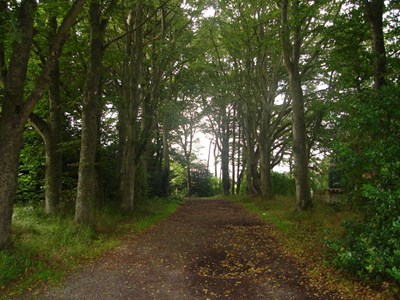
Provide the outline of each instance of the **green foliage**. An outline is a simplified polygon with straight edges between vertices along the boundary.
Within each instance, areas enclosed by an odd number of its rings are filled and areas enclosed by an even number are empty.
[[[21,152],[20,157],[20,163],[18,181],[18,187],[16,201],[19,202],[35,202],[44,200],[44,181],[45,163],[44,146],[40,137],[35,133],[33,129],[29,128],[24,133],[24,147]]]
[[[207,169],[205,165],[201,163],[196,163],[192,165],[191,170],[191,187],[190,191],[187,191],[187,172],[185,168],[182,163],[176,162],[171,162],[171,188],[174,194],[180,196],[187,196],[187,195],[199,197],[208,197],[213,196],[220,193],[220,183],[218,178],[213,177]]]
[[[291,196],[295,195],[295,184],[294,179],[290,174],[286,173],[284,173],[272,172],[272,183],[273,189],[275,194],[287,196]]]
[[[295,195],[295,183],[294,179],[290,174],[286,173],[272,172],[271,175],[272,181],[272,185],[274,194],[284,196],[291,196]],[[240,194],[243,195],[247,194],[247,186],[246,175],[245,175],[241,184],[240,189]]]
[[[372,279],[378,282],[391,281],[400,284],[399,268],[400,264],[400,165],[400,146],[398,142],[400,137],[400,112],[397,108],[400,97],[400,86],[394,85],[383,88],[379,93],[367,92],[346,99],[347,115],[343,116],[339,121],[342,136],[336,145],[336,153],[350,193],[364,214],[363,221],[348,221],[345,225],[346,232],[343,240],[332,244],[332,249],[336,252],[335,263],[341,268],[364,278]]]
[[[200,163],[196,163],[191,169],[191,188],[189,192],[190,196],[205,197],[209,197],[217,194],[218,190],[216,190],[215,181],[208,170],[207,170],[206,166]]]
[[[171,188],[174,195],[186,196],[188,191],[187,192],[186,185],[186,171],[184,167],[181,163],[173,161],[172,163],[171,161]]]

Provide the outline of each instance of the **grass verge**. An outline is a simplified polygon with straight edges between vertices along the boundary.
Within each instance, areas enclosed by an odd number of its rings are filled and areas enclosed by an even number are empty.
[[[299,212],[294,210],[295,204],[293,197],[283,196],[278,196],[272,201],[265,201],[259,198],[240,197],[232,198],[235,202],[254,212],[262,218],[275,226],[275,238],[280,241],[286,254],[294,259],[302,270],[309,276],[311,284],[318,285],[322,284],[328,288],[339,292],[344,299],[395,299],[389,290],[383,290],[377,291],[365,284],[340,272],[332,266],[330,254],[325,244],[331,240],[340,239],[343,232],[342,221],[349,219],[359,218],[361,216],[357,212],[350,208],[342,206],[332,206],[322,203],[314,203],[314,207],[310,210],[305,212]]]
[[[14,249],[9,252],[0,252],[0,299],[8,299],[20,295],[26,291],[45,283],[58,283],[67,272],[78,267],[83,263],[92,260],[118,245],[127,235],[137,233],[146,229],[175,211],[180,203],[180,199],[153,199],[144,204],[131,215],[122,214],[119,210],[107,208],[98,213],[95,228],[91,228],[74,224],[72,216],[62,217],[53,217],[44,215],[42,206],[35,205],[15,206],[13,221],[13,233]]]

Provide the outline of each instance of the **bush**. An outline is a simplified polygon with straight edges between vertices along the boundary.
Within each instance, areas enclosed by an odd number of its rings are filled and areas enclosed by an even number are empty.
[[[400,234],[400,190],[395,193],[383,190],[372,185],[365,185],[363,193],[365,196],[365,219],[359,222],[353,221],[348,221],[343,224],[345,228],[345,235],[342,241],[336,242],[329,245],[335,253],[334,263],[343,270],[348,271],[364,279],[371,279],[379,283],[386,281],[391,281],[400,284],[400,242],[399,238]]]
[[[331,243],[330,247],[335,253],[334,262],[341,268],[363,278],[367,278],[377,282],[390,281],[400,286],[400,161],[399,157],[400,149],[400,111],[394,108],[398,106],[398,99],[400,99],[400,88],[396,86],[388,86],[378,94],[370,92],[348,98],[346,104],[347,114],[338,121],[341,129],[336,148],[336,152],[342,173],[346,180],[346,184],[352,198],[364,215],[363,221],[349,221],[344,224],[345,234],[342,240]]]
[[[291,175],[286,173],[282,173],[272,172],[272,183],[273,189],[275,194],[289,196],[295,195],[295,183],[294,179]]]
[[[278,195],[287,196],[291,196],[295,195],[295,183],[294,179],[290,174],[286,173],[271,172],[272,182],[272,186],[274,194]],[[245,174],[241,183],[240,190],[240,195],[244,195],[247,194],[247,184],[246,177],[247,175]]]
[[[45,184],[44,179],[45,161],[44,146],[40,137],[35,133],[33,129],[27,129],[24,133],[24,146],[22,150],[21,149],[20,160],[18,182],[18,187],[16,197],[16,203],[38,202],[44,200],[44,186]]]
[[[196,163],[198,164],[194,164],[191,170],[191,188],[189,192],[190,195],[201,197],[208,197],[217,194],[217,190],[215,190],[215,181],[212,177],[209,171],[207,170],[206,166],[200,163]]]

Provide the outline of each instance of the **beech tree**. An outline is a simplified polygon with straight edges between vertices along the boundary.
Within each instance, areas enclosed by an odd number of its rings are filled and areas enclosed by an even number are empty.
[[[292,123],[293,145],[294,169],[294,175],[296,183],[296,205],[298,210],[304,210],[310,208],[312,204],[310,192],[309,173],[309,156],[312,144],[307,134],[306,123],[305,105],[306,99],[303,88],[304,80],[314,69],[322,66],[317,64],[322,50],[327,43],[327,38],[324,34],[325,27],[332,21],[332,17],[338,14],[341,8],[341,1],[322,2],[314,1],[310,5],[299,0],[286,0],[277,3],[280,9],[280,36],[285,66],[287,71],[288,77],[290,95],[292,100]],[[312,127],[316,130],[319,126],[322,118],[318,117],[318,122]],[[319,75],[312,73],[316,77]]]
[[[45,172],[45,214],[55,214],[59,212],[62,188],[62,153],[60,147],[62,140],[62,107],[60,73],[60,66],[58,58],[55,62],[54,68],[50,74],[50,79],[48,91],[48,115],[45,119],[33,112],[29,115],[29,120],[33,126],[43,139],[45,146],[46,167]],[[47,42],[49,48],[57,31],[57,17],[56,12],[51,12],[48,19]],[[40,57],[40,61],[44,64],[46,60],[46,53],[40,53],[40,49],[36,49]]]
[[[360,220],[349,220],[344,232],[344,238],[333,245],[336,254],[335,259],[338,266],[360,277],[372,279],[379,283],[391,281],[396,282],[399,272],[393,267],[400,245],[397,238],[398,232],[395,225],[400,213],[398,197],[399,178],[398,143],[393,141],[398,139],[400,114],[395,108],[399,103],[398,68],[398,38],[399,19],[395,1],[358,1],[350,3],[339,15],[329,34],[335,42],[328,56],[328,67],[334,71],[333,82],[335,86],[334,102],[331,120],[329,124],[329,133],[334,141],[331,145],[337,168],[342,176],[341,186],[346,189],[348,200],[363,212],[364,218]]]
[[[17,181],[19,153],[23,142],[22,137],[24,126],[35,106],[48,86],[50,79],[50,74],[53,70],[69,31],[73,25],[85,2],[84,0],[76,0],[65,16],[56,34],[46,57],[46,63],[37,77],[32,89],[27,92],[25,90],[27,84],[26,79],[30,54],[34,37],[34,27],[35,13],[39,4],[33,0],[22,0],[16,9],[17,36],[11,36],[12,40],[11,56],[8,63],[4,60],[1,67],[4,76],[3,81],[4,86],[1,104],[0,129],[0,164],[3,170],[0,176],[0,249],[11,248],[11,221]],[[12,17],[7,1],[2,1],[1,6],[4,10],[6,16],[2,18],[0,25],[3,33],[8,25]],[[5,57],[3,49],[1,57]]]
[[[287,101],[282,105],[277,105],[276,100],[278,93],[284,93],[278,90],[280,81],[284,80],[283,64],[278,35],[279,23],[276,14],[276,9],[273,2],[267,3],[260,1],[241,2],[232,1],[222,1],[218,7],[218,12],[213,20],[216,25],[211,38],[213,52],[210,57],[214,57],[216,69],[225,70],[215,77],[213,84],[220,82],[223,90],[229,87],[227,97],[231,107],[232,115],[237,115],[234,119],[239,120],[242,137],[237,143],[234,135],[235,121],[231,121],[232,134],[230,138],[232,146],[245,146],[239,161],[245,160],[247,192],[251,195],[262,195],[266,199],[273,199],[273,193],[271,179],[272,168],[280,162],[288,146],[287,138],[282,144],[282,139],[288,128],[287,116],[290,111]],[[234,182],[234,155],[231,155],[232,170],[230,172]],[[241,176],[238,168],[237,179]],[[230,152],[234,153],[236,149],[232,148]]]
[[[105,8],[100,0],[91,0],[89,8],[90,38],[89,63],[84,89],[82,112],[82,122],[81,145],[76,203],[75,216],[75,221],[79,223],[92,224],[94,220],[94,209],[96,193],[96,170],[95,166],[98,141],[98,118],[102,94],[102,67],[104,52],[104,39],[109,18],[108,14],[118,0],[112,0]]]
[[[385,7],[384,0],[375,0],[371,1],[363,0],[362,4],[365,10],[367,18],[371,28],[372,45],[374,58],[374,86],[377,90],[385,84],[386,64],[386,53],[384,36],[383,27],[383,16]]]
[[[144,154],[151,141],[154,132],[159,120],[159,112],[160,104],[164,95],[163,91],[168,85],[168,76],[181,59],[177,47],[181,44],[177,42],[185,38],[184,34],[192,20],[184,14],[179,2],[162,2],[159,6],[137,3],[128,13],[125,30],[125,55],[121,85],[123,102],[119,111],[121,120],[124,120],[125,134],[120,140],[124,145],[121,155],[123,159],[121,174],[121,198],[123,210],[133,211],[135,194],[135,172],[144,160],[142,160]]]
[[[290,92],[292,100],[293,120],[293,142],[294,164],[294,175],[296,182],[296,197],[297,209],[302,210],[309,208],[312,204],[310,192],[308,170],[308,161],[306,135],[304,104],[304,97],[301,82],[299,65],[303,38],[301,34],[300,21],[291,19],[297,25],[289,26],[289,1],[285,0],[280,3],[281,7],[281,37],[284,59],[289,78]],[[300,1],[295,0],[290,2],[290,16],[295,16],[300,14]]]
[[[186,185],[187,193],[190,194],[191,190],[191,167],[193,159],[193,149],[195,141],[194,138],[195,134],[198,130],[199,125],[198,125],[201,118],[202,117],[199,111],[199,105],[194,102],[193,99],[188,99],[182,98],[182,104],[184,107],[181,111],[179,119],[179,125],[174,131],[176,142],[180,147],[183,152],[184,160],[185,158],[186,178]]]

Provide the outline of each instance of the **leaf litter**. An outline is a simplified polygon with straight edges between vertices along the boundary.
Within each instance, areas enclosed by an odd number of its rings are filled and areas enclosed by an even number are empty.
[[[311,281],[305,274],[293,258],[286,254],[276,237],[273,226],[263,221],[254,214],[229,201],[223,200],[208,200],[192,199],[183,204],[175,213],[143,233],[133,235],[121,245],[98,260],[68,276],[61,286],[47,287],[26,294],[22,299],[147,299],[241,299],[345,299],[329,284]]]

